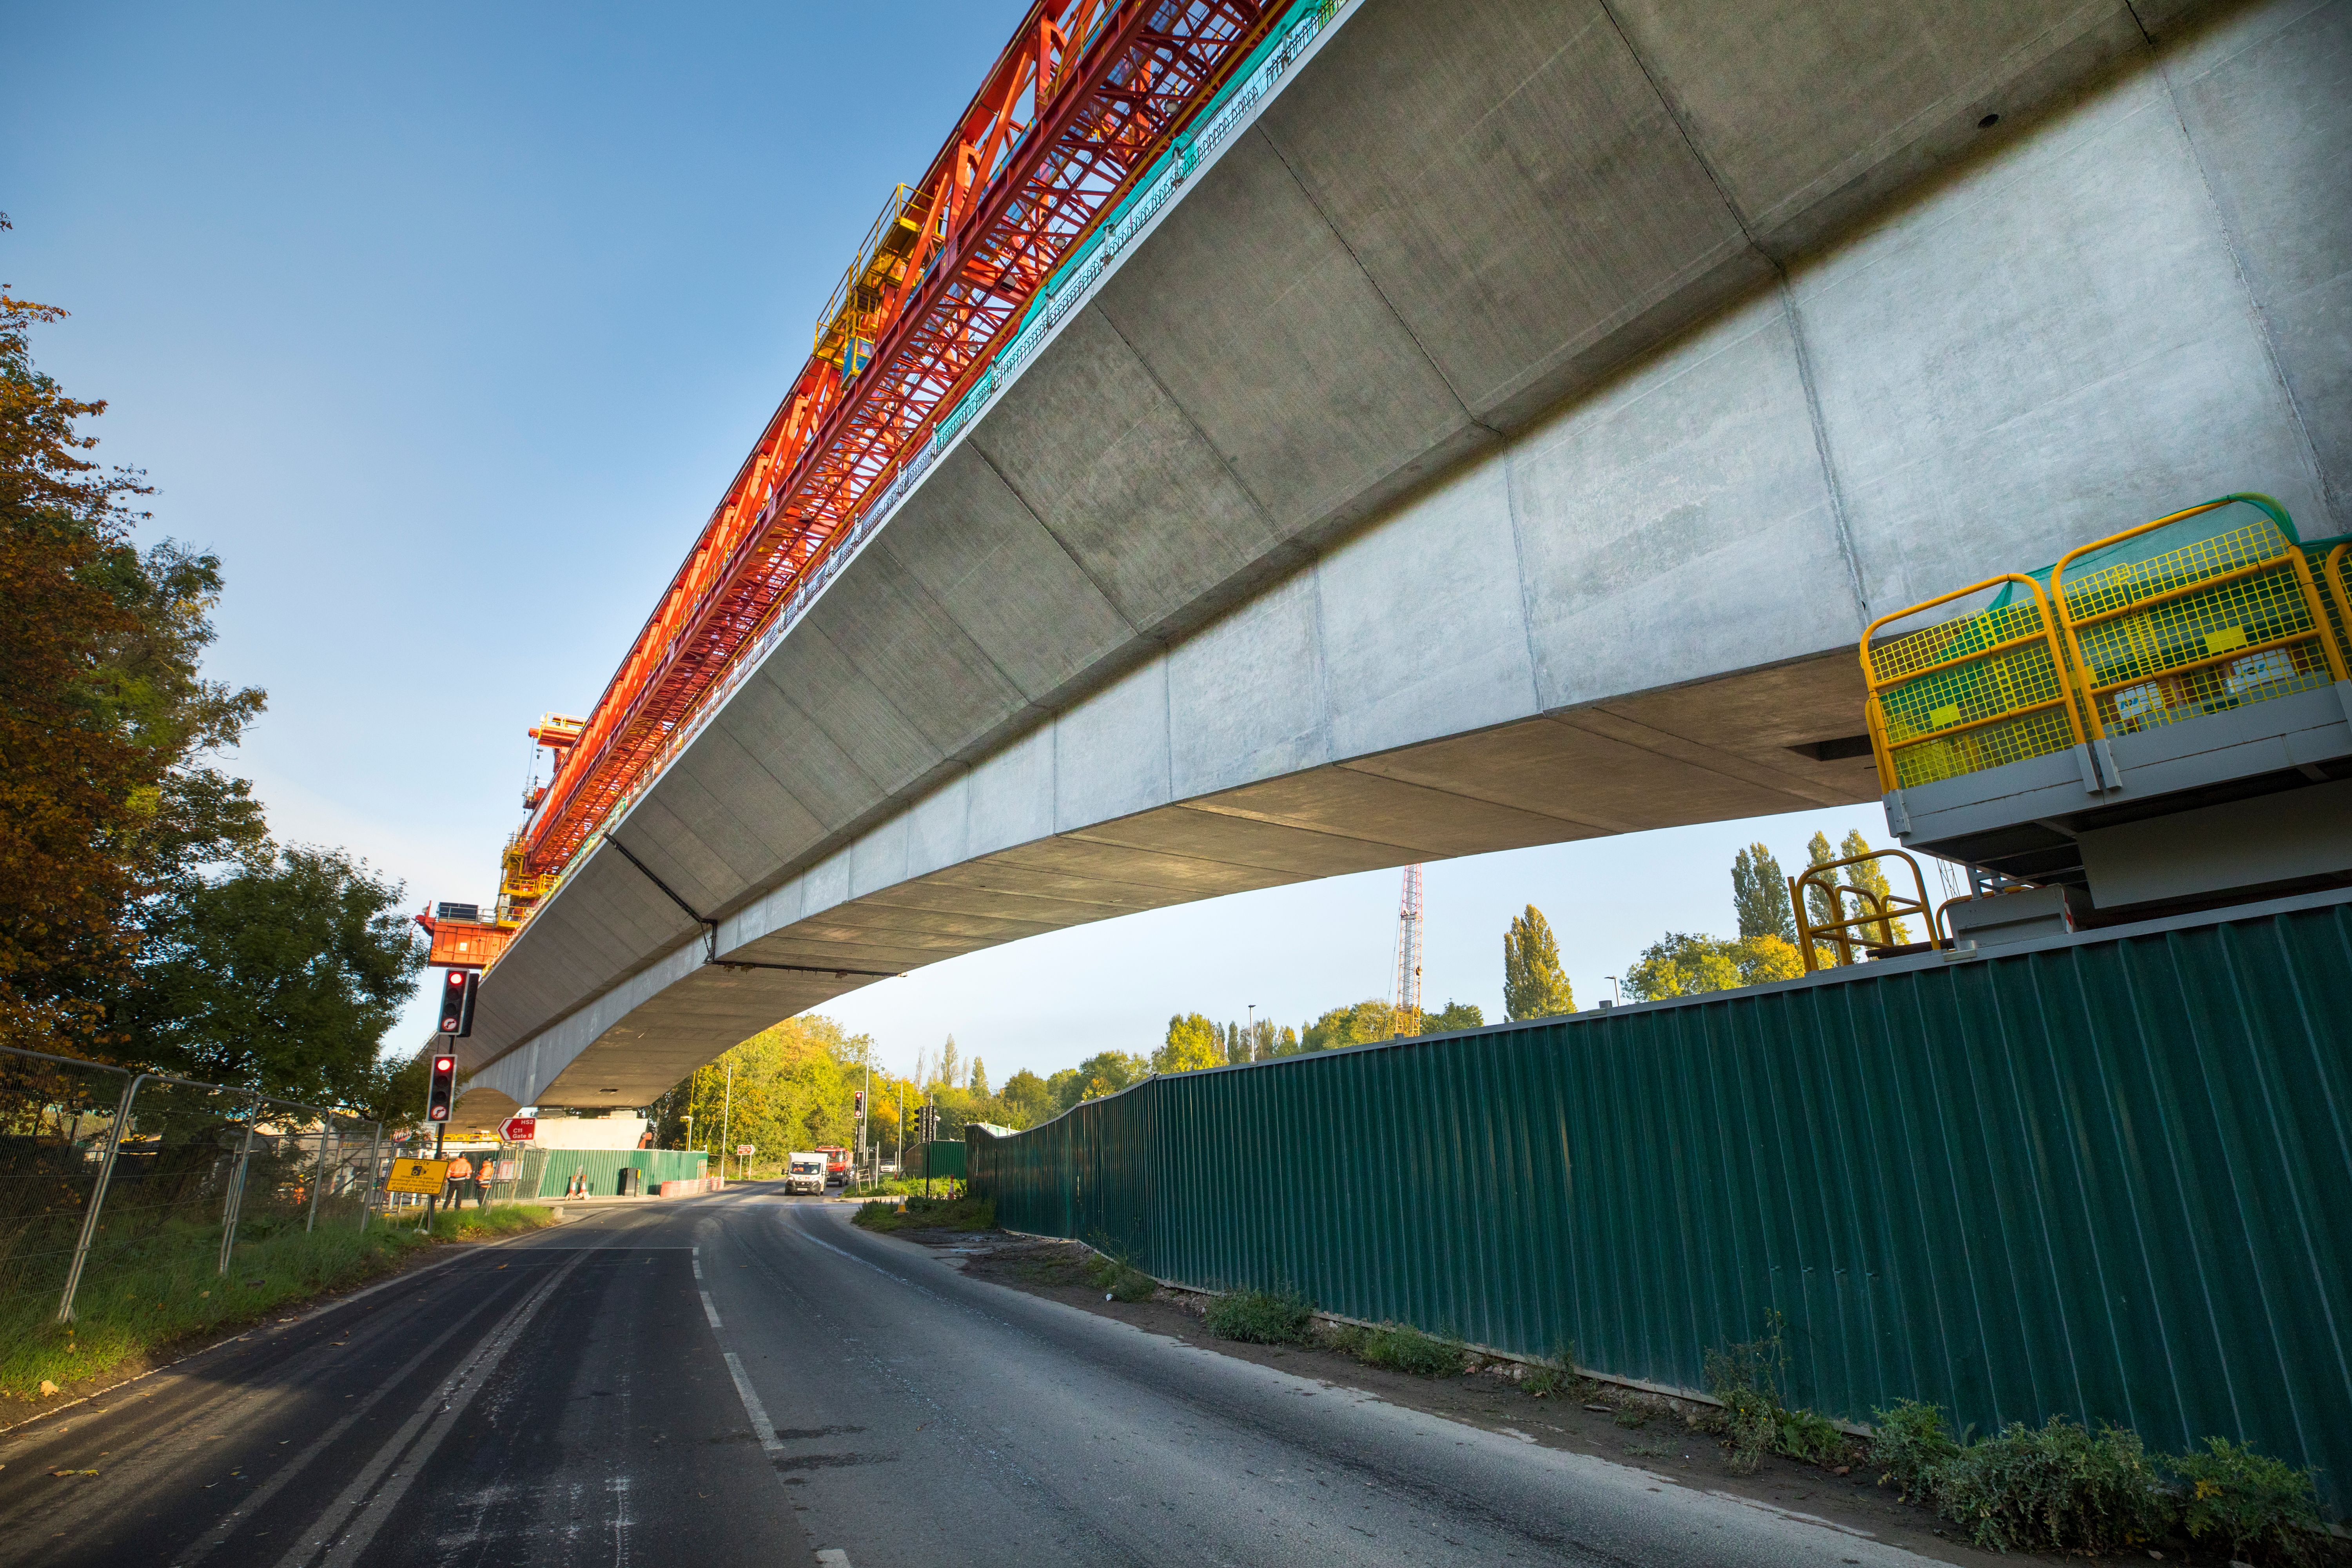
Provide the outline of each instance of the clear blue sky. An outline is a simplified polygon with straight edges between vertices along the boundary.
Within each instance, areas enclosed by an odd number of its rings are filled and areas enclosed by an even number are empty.
[[[348,846],[426,899],[488,900],[530,759],[523,729],[545,710],[585,712],[808,349],[813,319],[892,182],[918,175],[1020,13],[1014,0],[881,6],[53,5],[15,15],[0,70],[0,280],[75,314],[36,338],[37,358],[77,395],[108,398],[100,457],[144,468],[158,489],[153,528],[218,551],[228,577],[212,674],[268,689],[271,707],[233,763],[255,780],[280,837]],[[1250,1003],[1286,1023],[1387,989],[1399,879],[1381,872],[1135,917],[959,960],[845,997],[828,1008],[904,1067],[950,1032],[999,1079],[1023,1066],[1049,1071],[1099,1048],[1150,1049],[1174,1010],[1240,1018]],[[1581,1003],[1664,929],[1728,930],[1728,859],[1757,836],[1790,858],[1815,827],[1885,837],[1870,806],[1479,858],[1429,868],[1429,993],[1499,1009],[1501,929],[1529,900],[1551,916]],[[404,1050],[429,1027],[421,1003],[391,1043]]]

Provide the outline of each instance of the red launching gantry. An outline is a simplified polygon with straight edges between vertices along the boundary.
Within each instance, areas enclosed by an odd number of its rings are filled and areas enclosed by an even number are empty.
[[[818,323],[814,350],[575,740],[558,753],[558,770],[509,855],[507,877],[538,893],[641,778],[663,744],[794,586],[802,582],[989,363],[1061,261],[1215,91],[1281,6],[1235,0],[1038,0],[920,182],[893,194]]]

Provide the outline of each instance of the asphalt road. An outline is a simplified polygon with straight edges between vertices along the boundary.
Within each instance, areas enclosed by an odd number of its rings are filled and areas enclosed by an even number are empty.
[[[479,1565],[605,1563],[860,1565],[1490,1563],[1915,1564],[1927,1560],[1834,1529],[1677,1485],[1663,1477],[1423,1415],[971,1279],[924,1247],[854,1230],[844,1208],[753,1190],[611,1210],[512,1243],[478,1249],[338,1306],[278,1324],[0,1438],[0,1563],[36,1564]]]

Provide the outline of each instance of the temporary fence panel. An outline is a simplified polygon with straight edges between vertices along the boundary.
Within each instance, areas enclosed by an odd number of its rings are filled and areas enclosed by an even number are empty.
[[[972,1184],[1010,1228],[1083,1239],[1183,1286],[1296,1289],[1343,1317],[1401,1322],[1527,1357],[1567,1354],[1603,1375],[1696,1390],[1706,1351],[1757,1338],[1783,1313],[1799,1402],[1858,1423],[1904,1396],[1935,1401],[1979,1431],[2055,1415],[2130,1426],[2160,1449],[2224,1435],[2321,1473],[2322,1492],[2340,1507],[2352,1468],[2352,904],[2312,901],[2102,938],[2075,936],[1966,962],[1896,961],[1754,990],[1150,1079],[1014,1137],[973,1141]]]
[[[0,1047],[0,1305],[18,1318],[39,1308],[71,1321],[82,1302],[179,1288],[193,1272],[229,1277],[244,1247],[291,1230],[364,1224],[372,1186],[370,1168],[380,1129],[319,1108],[268,1099],[246,1089],[205,1084]]]
[[[639,1172],[639,1192],[650,1194],[659,1183],[696,1178],[713,1173],[706,1155],[698,1151],[545,1150],[535,1194],[541,1198],[562,1197],[569,1189],[575,1173],[585,1173],[590,1196],[617,1196],[621,1190],[621,1170],[633,1168]]]

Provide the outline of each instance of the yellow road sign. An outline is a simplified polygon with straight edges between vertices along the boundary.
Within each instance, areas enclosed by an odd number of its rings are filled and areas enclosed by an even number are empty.
[[[436,1195],[442,1192],[446,1183],[449,1161],[404,1158],[395,1161],[385,1184],[385,1191]]]

